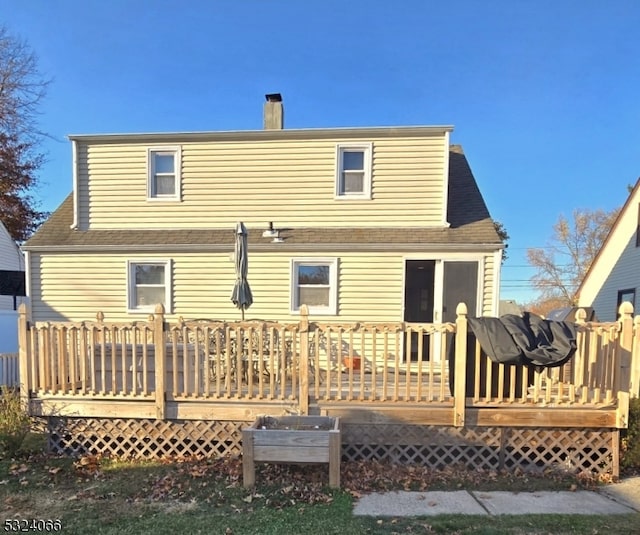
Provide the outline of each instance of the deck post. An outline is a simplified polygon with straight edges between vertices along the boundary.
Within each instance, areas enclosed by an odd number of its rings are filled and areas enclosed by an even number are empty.
[[[30,357],[30,353],[28,345],[28,312],[26,304],[22,303],[19,307],[18,327],[19,345],[19,373],[20,395],[21,401],[24,407],[28,408],[28,404],[32,385],[30,380],[32,363]]]
[[[611,434],[612,436],[611,453],[612,451],[611,459],[612,473],[613,477],[617,479],[619,477],[620,469],[620,436],[621,434],[619,429],[613,429]]]
[[[242,435],[242,444],[243,452],[242,456],[243,472],[243,485],[246,489],[255,486],[255,471],[254,448],[254,434],[248,429],[246,428],[241,431]]]
[[[309,327],[308,306],[304,303],[300,308],[300,315],[299,330],[300,336],[299,340],[300,344],[299,373],[299,410],[301,415],[309,415]]]
[[[633,306],[628,302],[623,302],[619,308],[619,320],[621,324],[621,331],[619,341],[619,362],[616,368],[615,386],[617,391],[618,404],[616,412],[616,426],[619,428],[627,428],[628,424],[629,410],[629,395],[631,384],[631,367],[632,361],[631,357],[633,345]]]
[[[456,310],[457,317],[456,322],[454,369],[454,420],[453,425],[457,427],[463,427],[465,423],[466,393],[466,376],[467,354],[467,306],[463,303],[458,303]]]
[[[157,304],[155,309],[154,322],[154,350],[155,360],[154,364],[155,380],[155,393],[156,419],[165,419],[166,415],[165,375],[166,377],[165,364],[166,366],[165,350],[165,328],[164,314],[165,310],[163,304]]]

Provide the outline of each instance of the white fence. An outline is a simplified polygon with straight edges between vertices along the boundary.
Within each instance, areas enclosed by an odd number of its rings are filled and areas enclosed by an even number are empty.
[[[0,389],[8,387],[19,387],[19,380],[18,353],[15,354],[4,354],[0,355]]]
[[[17,311],[7,310],[0,310],[0,388],[18,386],[19,382],[18,357],[18,315]]]

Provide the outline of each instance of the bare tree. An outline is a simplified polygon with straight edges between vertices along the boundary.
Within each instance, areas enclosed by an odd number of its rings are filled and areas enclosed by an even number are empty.
[[[44,79],[38,69],[37,58],[25,42],[11,35],[6,28],[0,26],[0,219],[14,239],[19,242],[26,240],[35,230],[48,214],[37,210],[37,205],[30,192],[38,186],[37,170],[41,167],[45,157],[39,149],[43,135],[38,128],[36,120],[40,104],[45,95],[49,81]]]
[[[554,234],[547,248],[532,248],[527,251],[528,261],[537,271],[531,279],[533,286],[541,292],[541,300],[555,300],[564,305],[574,305],[576,291],[599,250],[619,212],[619,208],[608,212],[601,210],[575,209],[570,220],[561,215],[553,227]]]
[[[567,306],[567,302],[562,298],[550,297],[552,298],[543,298],[526,303],[522,306],[524,310],[546,317],[552,310],[565,307]]]

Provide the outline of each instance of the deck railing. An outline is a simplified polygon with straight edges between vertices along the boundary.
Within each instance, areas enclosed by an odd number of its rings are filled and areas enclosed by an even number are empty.
[[[380,324],[368,323],[345,324],[311,323],[309,352],[311,385],[310,390],[311,398],[329,401],[395,402],[411,402],[452,404],[452,398],[447,381],[448,373],[447,348],[455,330],[455,324],[444,324],[440,325],[391,323]]]
[[[29,323],[25,306],[20,307],[20,382],[23,397],[92,399],[155,402],[156,418],[166,418],[167,403],[180,401],[295,403],[300,413],[308,413],[309,403],[412,404],[453,408],[455,426],[464,426],[467,409],[493,407],[614,408],[619,428],[627,425],[629,395],[638,395],[640,380],[640,316],[634,321],[629,303],[621,305],[619,321],[608,323],[588,323],[578,316],[578,351],[570,361],[558,368],[534,368],[493,363],[474,340],[468,345],[466,305],[458,305],[456,322],[439,324],[375,323],[346,324],[311,322],[304,306],[298,323],[280,323],[257,320],[232,322],[202,319],[167,322],[161,306],[147,321],[131,323],[108,323],[100,313],[95,321],[71,323]]]

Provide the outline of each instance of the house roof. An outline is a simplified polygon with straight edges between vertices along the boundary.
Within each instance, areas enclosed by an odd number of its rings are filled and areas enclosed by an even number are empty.
[[[502,243],[497,233],[467,161],[460,146],[454,145],[450,150],[448,213],[450,226],[446,228],[438,227],[335,227],[289,228],[279,229],[282,243],[273,243],[271,239],[262,236],[263,229],[248,228],[248,241],[252,250],[276,251],[293,250],[333,251],[342,250],[400,250],[409,251],[446,250],[494,250],[502,248]],[[80,230],[72,229],[73,215],[73,193],[60,206],[29,240],[23,245],[23,249],[35,251],[50,250],[94,250],[103,252],[107,250],[166,251],[192,250],[205,251],[228,251],[233,249],[235,234],[233,229],[207,228],[175,229],[142,229]]]

